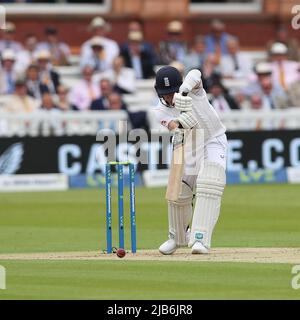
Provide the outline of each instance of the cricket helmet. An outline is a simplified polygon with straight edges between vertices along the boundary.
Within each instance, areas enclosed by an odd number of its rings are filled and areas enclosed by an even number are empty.
[[[161,68],[160,68],[156,74],[155,89],[159,97],[161,97],[165,95],[173,93],[178,92],[180,87],[182,83],[182,77],[180,73],[175,67],[169,66],[165,66]]]

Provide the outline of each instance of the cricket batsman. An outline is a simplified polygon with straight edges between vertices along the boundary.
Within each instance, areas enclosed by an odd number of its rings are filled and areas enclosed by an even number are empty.
[[[160,100],[159,105],[154,108],[154,113],[159,122],[173,132],[196,128],[202,129],[204,134],[202,151],[196,160],[199,168],[191,175],[187,172],[185,163],[182,176],[179,182],[181,186],[177,200],[168,200],[169,239],[160,246],[159,250],[162,254],[169,255],[174,253],[178,247],[186,246],[191,247],[191,254],[208,254],[211,247],[212,234],[220,213],[221,200],[226,181],[225,171],[226,166],[227,139],[225,134],[226,130],[215,110],[209,102],[201,81],[201,72],[195,69],[190,71],[183,80],[181,75],[176,68],[169,66],[160,68],[156,75],[155,88]],[[193,202],[194,190],[196,195],[194,207]],[[187,230],[191,226],[190,234]],[[202,166],[199,165],[202,160]]]

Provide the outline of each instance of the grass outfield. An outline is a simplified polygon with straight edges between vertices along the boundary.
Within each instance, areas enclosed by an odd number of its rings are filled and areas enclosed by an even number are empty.
[[[0,264],[7,268],[7,290],[0,290],[0,299],[79,299],[83,298],[102,299],[229,299],[271,299],[300,298],[300,292],[291,288],[291,264],[278,264],[211,262],[126,261],[126,258],[115,261],[15,261],[1,260]],[[65,192],[0,194],[0,253],[62,252],[96,250],[100,251],[105,248],[105,195],[103,190],[72,190]],[[300,203],[299,198],[300,186],[281,185],[269,186],[230,186],[226,188],[221,214],[213,240],[213,247],[300,247]],[[166,204],[164,200],[164,189],[150,189],[138,188],[136,197],[137,207],[138,249],[156,249],[167,236],[167,223]]]

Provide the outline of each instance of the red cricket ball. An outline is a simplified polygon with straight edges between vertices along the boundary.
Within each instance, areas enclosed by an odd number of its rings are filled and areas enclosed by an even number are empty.
[[[119,248],[116,253],[119,258],[123,258],[126,254],[126,252],[123,248]]]

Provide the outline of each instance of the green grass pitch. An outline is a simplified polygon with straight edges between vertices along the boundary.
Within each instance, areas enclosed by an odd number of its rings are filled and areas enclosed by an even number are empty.
[[[300,291],[291,288],[292,273],[292,264],[248,263],[233,262],[155,261],[126,261],[126,257],[112,261],[94,261],[0,260],[0,264],[6,268],[7,276],[7,290],[0,290],[0,299],[235,299],[300,299]],[[65,192],[30,193],[16,193],[0,194],[0,254],[10,253],[57,252],[101,250],[105,249],[105,190],[72,190]],[[300,185],[254,185],[252,186],[227,186],[224,196],[221,215],[214,234],[213,247],[300,247]],[[136,196],[137,214],[138,249],[155,249],[167,238],[167,209],[164,197],[165,189],[153,189],[137,188]],[[129,229],[125,232],[127,248],[129,244]],[[114,212],[116,213],[116,197],[114,197]],[[116,226],[117,217],[115,213],[114,220]],[[127,211],[126,225],[129,222]],[[117,230],[115,227],[115,246]],[[127,209],[129,201],[124,204]]]

